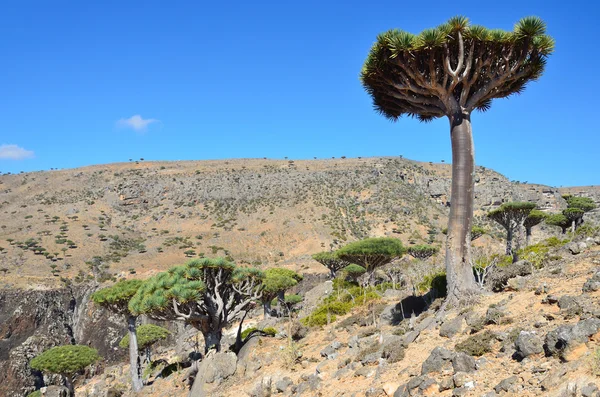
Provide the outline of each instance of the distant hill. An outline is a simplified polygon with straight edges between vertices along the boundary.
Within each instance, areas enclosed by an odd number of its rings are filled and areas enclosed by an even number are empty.
[[[197,256],[230,256],[237,262],[263,267],[284,266],[307,272],[322,272],[322,267],[310,259],[311,253],[336,247],[346,242],[370,236],[390,235],[400,238],[407,244],[428,242],[441,245],[444,237],[440,230],[446,227],[450,193],[450,165],[418,162],[400,158],[362,158],[357,159],[305,160],[301,161],[246,159],[216,161],[144,162],[110,164],[75,169],[0,176],[0,288],[49,288],[59,285],[62,278],[75,282],[130,274],[147,275]],[[532,201],[551,212],[566,206],[560,195],[567,193],[588,196],[600,203],[600,187],[554,188],[542,185],[514,183],[492,170],[478,167],[476,177],[476,224],[487,227],[494,235],[500,231],[484,218],[485,212],[505,201],[517,200]],[[599,216],[597,211],[587,216],[591,219]]]

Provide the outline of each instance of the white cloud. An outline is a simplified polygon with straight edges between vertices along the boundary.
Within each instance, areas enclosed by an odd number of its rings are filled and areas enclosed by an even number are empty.
[[[0,159],[15,160],[21,160],[35,157],[34,156],[34,152],[23,148],[17,145],[13,144],[2,144],[0,147]]]
[[[117,125],[123,128],[130,128],[136,131],[141,132],[145,131],[150,124],[155,123],[160,121],[156,119],[144,119],[139,115],[135,115],[131,117],[126,119],[120,119],[117,123]]]

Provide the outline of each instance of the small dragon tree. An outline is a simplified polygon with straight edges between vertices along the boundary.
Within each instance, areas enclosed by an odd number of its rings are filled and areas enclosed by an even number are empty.
[[[367,277],[369,286],[372,282],[374,270],[379,267],[384,266],[399,258],[404,254],[405,250],[400,240],[393,238],[384,237],[382,238],[369,238],[348,244],[338,250],[338,256],[350,263],[360,265],[366,270],[368,277]]]
[[[489,212],[488,217],[501,225],[507,231],[506,255],[513,256],[513,262],[518,261],[517,253],[517,249],[513,249],[512,243],[515,232],[517,233],[530,213],[536,206],[536,204],[527,202],[509,202],[503,204],[498,208]]]
[[[532,227],[536,226],[542,222],[546,219],[548,215],[544,212],[539,210],[533,209],[528,215],[525,219],[523,223],[526,231],[526,246],[529,246],[531,234],[532,234]]]
[[[559,214],[553,214],[549,215],[546,219],[546,224],[560,227],[562,231],[562,234],[565,234],[567,229],[571,226],[571,222],[566,216],[561,213],[557,213]]]
[[[265,270],[264,274],[264,278],[262,282],[262,294],[261,301],[263,305],[264,313],[264,318],[270,317],[271,313],[271,305],[274,298],[278,299],[279,304],[282,309],[285,305],[284,297],[285,295],[285,291],[297,285],[298,281],[302,279],[302,276],[291,270],[278,268],[273,268]]]
[[[440,250],[436,247],[428,245],[416,245],[408,248],[407,253],[417,259],[425,260],[434,255]]]
[[[145,324],[137,327],[138,350],[140,351],[145,350],[145,361],[149,363],[151,362],[151,346],[158,342],[158,341],[166,339],[171,333],[170,331],[162,327],[152,324]],[[126,334],[121,340],[119,344],[120,348],[130,348],[130,335]]]
[[[31,368],[44,372],[48,372],[61,375],[64,379],[71,397],[75,395],[72,380],[72,376],[100,359],[97,350],[83,345],[65,345],[54,347],[45,351],[41,354],[31,360],[29,364]]]
[[[353,282],[358,283],[358,278],[364,274],[366,273],[366,269],[363,267],[359,265],[354,264],[350,264],[343,269],[342,268],[343,272],[347,274],[347,276],[351,278]]]
[[[255,268],[239,268],[233,263],[221,258],[213,259],[205,258],[192,260],[183,265],[173,267],[166,272],[160,273],[145,281],[131,300],[128,306],[132,313],[140,315],[145,314],[154,319],[163,321],[176,320],[184,321],[196,328],[202,333],[205,341],[205,354],[212,347],[220,351],[223,328],[249,308],[253,302],[261,299],[263,273]]]
[[[436,28],[425,30],[418,35],[394,29],[379,35],[368,56],[361,72],[362,84],[373,100],[374,108],[388,119],[396,120],[405,115],[427,122],[436,118],[447,117],[450,123],[452,151],[452,173],[451,204],[445,255],[448,286],[448,301],[458,301],[464,293],[479,293],[472,272],[471,249],[469,234],[472,224],[474,200],[474,149],[471,125],[471,115],[474,110],[487,111],[495,98],[505,98],[523,91],[528,82],[538,79],[543,73],[547,57],[553,52],[554,40],[545,33],[545,23],[537,17],[522,18],[515,26],[514,31],[490,30],[481,26],[470,25],[467,18],[459,16]]]
[[[594,201],[590,198],[584,197],[579,197],[568,195],[562,196],[567,202],[568,208],[563,211],[563,215],[571,222],[571,230],[573,234],[575,231],[583,222],[583,217],[585,213],[590,211],[596,208]]]
[[[327,252],[329,251],[323,251],[325,252],[320,252],[313,255],[312,256],[313,259],[329,269],[330,273],[330,278],[333,279],[336,277],[336,273],[343,268],[350,264],[339,257],[335,251]]]
[[[136,331],[136,324],[137,316],[130,312],[128,306],[130,300],[136,293],[142,284],[142,280],[123,280],[118,282],[112,286],[99,290],[92,294],[91,298],[94,303],[103,307],[115,313],[123,316],[127,323],[129,340],[131,340],[129,352],[131,378],[133,391],[137,392],[141,390],[143,385],[139,361],[138,346]]]

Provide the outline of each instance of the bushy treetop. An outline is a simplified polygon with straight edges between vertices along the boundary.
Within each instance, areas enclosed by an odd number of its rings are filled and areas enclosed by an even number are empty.
[[[397,29],[390,30],[379,35],[366,60],[360,76],[364,87],[373,98],[375,109],[388,118],[395,120],[403,115],[418,117],[422,122],[447,115],[455,109],[447,100],[450,93],[456,101],[467,113],[475,109],[484,111],[490,108],[492,99],[505,97],[522,91],[527,83],[540,77],[544,70],[547,58],[554,50],[554,40],[545,33],[546,29],[545,23],[538,17],[526,17],[519,21],[512,32],[470,24],[466,17],[458,16],[435,28],[427,29],[416,35]]]
[[[100,359],[97,350],[83,345],[67,345],[50,348],[30,361],[30,367],[37,370],[50,372],[57,374],[72,374],[81,370]]]
[[[562,197],[567,201],[568,208],[576,208],[580,209],[585,212],[588,212],[596,208],[596,204],[591,198],[585,197],[579,197],[567,195]]]
[[[302,279],[302,276],[290,270],[278,268],[271,268],[264,272],[265,276],[263,280],[263,288],[264,298],[270,300],[272,295],[276,295],[279,291],[284,291],[298,284],[298,281]]]
[[[558,214],[553,214],[549,215],[546,219],[546,223],[550,225],[557,226],[558,226],[564,229],[565,228],[570,226],[571,222],[566,216],[561,213],[556,213]]]
[[[354,277],[360,276],[366,272],[365,268],[359,265],[354,264],[350,264],[343,269],[344,273],[345,271],[349,276]]]
[[[127,309],[128,302],[136,293],[139,288],[142,284],[142,280],[133,279],[131,280],[122,280],[116,283],[112,286],[101,289],[93,293],[91,296],[92,301],[97,304],[115,309],[120,312]]]
[[[339,257],[349,260],[349,257],[354,256],[383,255],[393,257],[398,257],[403,255],[405,251],[401,241],[399,239],[384,237],[379,238],[370,238],[350,243],[344,246],[337,251]]]
[[[508,202],[493,210],[488,213],[489,218],[497,222],[506,228],[509,228],[515,220],[523,221],[532,210],[536,208],[536,204],[528,202]]]
[[[170,331],[162,327],[156,325],[150,324],[145,324],[138,327],[136,331],[138,344],[138,349],[140,350],[147,347],[152,345],[160,340],[166,339],[171,333]],[[129,338],[129,332],[121,340],[119,344],[120,348],[128,348],[130,339]]]
[[[548,214],[542,211],[534,209],[529,213],[527,217],[524,221],[524,226],[528,229],[532,228],[532,227],[537,225],[543,221],[547,218]]]
[[[426,245],[416,245],[408,248],[408,253],[412,256],[419,259],[425,259],[431,256],[436,254],[439,250],[439,248],[434,246]]]
[[[246,301],[240,306],[236,306],[242,296],[254,295],[264,276],[263,272],[254,268],[238,267],[233,263],[221,258],[205,258],[190,260],[184,265],[172,267],[167,271],[158,274],[145,281],[130,301],[129,306],[130,311],[135,314],[148,314],[155,318],[163,320],[187,318],[191,319],[198,316],[214,315],[227,317],[231,314],[235,315],[247,305]],[[223,300],[224,307],[219,310],[215,310],[214,300]],[[235,305],[236,309],[230,313]]]
[[[576,220],[584,216],[584,210],[579,208],[573,207],[575,208],[568,208],[564,210],[563,211],[563,215],[568,219],[572,221],[572,220]]]

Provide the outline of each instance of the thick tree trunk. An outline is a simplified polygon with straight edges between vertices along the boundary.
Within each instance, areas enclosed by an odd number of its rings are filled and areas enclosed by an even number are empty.
[[[446,256],[447,298],[449,303],[457,303],[462,296],[479,292],[473,273],[471,259],[471,241],[470,236],[473,214],[474,188],[474,150],[470,119],[470,115],[458,113],[450,117],[452,150],[452,179],[451,204],[446,245]]]
[[[506,240],[507,238],[506,246],[506,250],[505,254],[508,256],[512,256],[513,252],[512,245],[513,236],[513,232],[512,229],[509,228],[507,231],[507,235]]]
[[[129,343],[130,374],[131,374],[132,385],[132,389],[134,392],[138,392],[142,389],[143,385],[141,377],[141,369],[139,363],[139,356],[137,339],[136,328],[136,317],[129,315],[127,319],[128,323]]]
[[[213,330],[211,329],[207,331],[202,331],[204,337],[205,343],[205,354],[207,354],[210,348],[214,347],[218,353],[221,351],[221,342],[222,334],[221,330]]]
[[[279,291],[277,295],[278,300],[278,304],[280,313],[280,316],[284,317],[287,313],[286,312],[285,295],[285,291]]]
[[[573,221],[572,219],[571,232],[573,236],[575,234],[576,226],[576,220],[574,219]]]
[[[271,317],[272,310],[271,305],[271,300],[267,300],[263,302],[264,320]]]
[[[526,247],[529,246],[530,242],[530,240],[532,233],[532,228],[530,227],[526,227]]]
[[[71,379],[72,375],[73,374],[63,374],[63,378],[65,379],[65,384],[67,388],[69,391],[69,396],[71,397],[75,397],[74,386]]]

